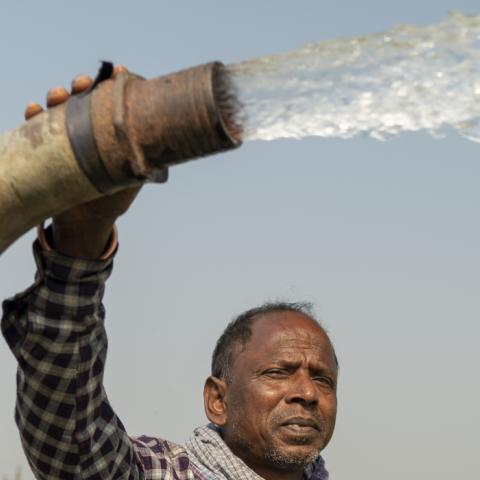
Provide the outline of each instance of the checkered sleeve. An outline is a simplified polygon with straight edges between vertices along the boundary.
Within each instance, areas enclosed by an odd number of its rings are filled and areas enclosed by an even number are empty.
[[[102,300],[105,282],[111,272],[112,260],[90,261],[69,258],[53,252],[43,252],[36,241],[34,248],[38,271],[34,285],[24,292],[3,303],[2,332],[18,362],[17,383],[17,398],[15,416],[27,458],[37,479],[48,480],[86,479],[91,480],[144,479],[144,473],[132,443],[110,405],[103,387],[103,376],[107,347]]]

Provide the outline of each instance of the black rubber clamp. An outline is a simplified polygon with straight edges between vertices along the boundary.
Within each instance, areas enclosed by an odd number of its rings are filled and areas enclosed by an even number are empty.
[[[90,112],[90,105],[91,95],[87,93],[71,97],[66,106],[66,128],[71,145],[78,164],[81,169],[93,185],[102,193],[108,193],[118,188],[118,186],[109,174],[99,154],[93,134]]]

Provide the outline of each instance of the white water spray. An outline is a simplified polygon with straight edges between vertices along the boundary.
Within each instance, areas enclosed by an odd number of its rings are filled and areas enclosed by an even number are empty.
[[[347,138],[357,135],[365,135],[381,139],[406,131],[426,130],[435,135],[441,135],[445,127],[452,127],[469,139],[480,142],[480,16],[468,16],[453,12],[445,21],[435,26],[421,27],[402,25],[380,34],[374,34],[352,39],[340,39],[307,45],[291,52],[259,58],[228,66],[231,80],[240,104],[236,120],[243,127],[243,140],[290,138],[313,136]]]

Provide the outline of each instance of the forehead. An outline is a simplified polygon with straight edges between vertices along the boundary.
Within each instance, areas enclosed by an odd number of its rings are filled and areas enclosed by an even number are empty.
[[[242,354],[244,361],[258,362],[279,357],[286,358],[293,358],[307,355],[320,361],[327,363],[334,361],[334,353],[330,340],[320,325],[306,315],[298,312],[280,311],[262,315],[254,319],[251,329],[252,335]]]

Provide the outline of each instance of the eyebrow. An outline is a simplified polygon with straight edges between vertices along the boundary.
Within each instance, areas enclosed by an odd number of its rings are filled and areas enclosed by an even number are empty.
[[[309,370],[311,373],[322,374],[327,374],[336,373],[336,369],[332,370],[329,365],[322,362],[320,362],[315,365],[309,365]],[[297,360],[279,359],[273,359],[271,362],[281,367],[289,369],[296,369],[303,363]]]

